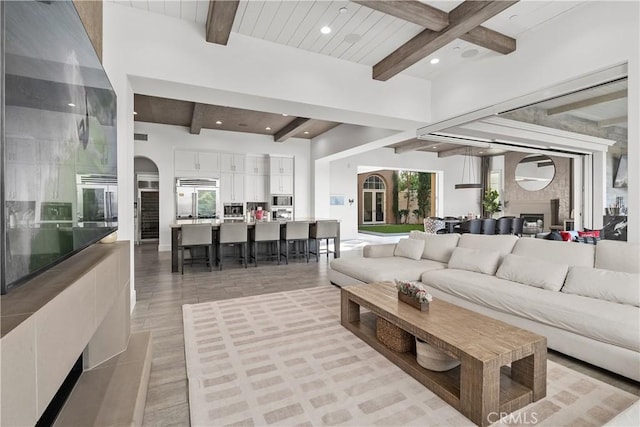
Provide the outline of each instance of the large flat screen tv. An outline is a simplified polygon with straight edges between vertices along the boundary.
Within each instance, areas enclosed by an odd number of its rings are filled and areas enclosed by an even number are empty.
[[[72,1],[2,1],[2,110],[2,222],[2,275],[1,290],[2,294],[103,238],[117,229],[116,96]]]

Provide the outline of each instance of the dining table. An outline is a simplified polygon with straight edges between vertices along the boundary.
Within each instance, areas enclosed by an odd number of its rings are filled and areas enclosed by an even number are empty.
[[[181,229],[182,225],[189,224],[211,224],[212,238],[214,243],[214,247],[217,246],[218,238],[219,225],[226,221],[222,219],[181,219],[173,221],[170,225],[171,231],[171,272],[179,272],[179,246]],[[295,221],[285,220],[270,221],[279,223],[282,229],[285,227],[287,222],[306,222],[313,224],[322,221],[338,220],[327,218],[304,217],[293,220]],[[338,222],[337,233],[334,242],[334,258],[340,258],[340,227]],[[255,227],[256,220],[246,221],[249,235],[247,240],[250,241],[249,237]],[[236,219],[230,222],[238,222]]]

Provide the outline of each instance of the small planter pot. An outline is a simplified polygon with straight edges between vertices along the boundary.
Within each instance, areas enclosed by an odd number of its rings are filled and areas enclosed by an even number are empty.
[[[415,300],[414,298],[400,292],[398,292],[398,299],[403,302],[419,310],[424,312],[428,312],[429,308],[429,303],[421,303]]]
[[[446,371],[457,367],[461,362],[455,358],[450,356],[444,352],[423,341],[416,337],[416,360],[419,365],[426,369],[434,371]]]

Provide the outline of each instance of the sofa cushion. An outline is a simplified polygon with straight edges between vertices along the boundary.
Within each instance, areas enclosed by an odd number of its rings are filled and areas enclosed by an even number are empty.
[[[489,275],[494,275],[498,266],[500,259],[500,253],[497,251],[466,248],[460,247],[455,247],[448,264],[448,268],[453,269],[458,269],[482,273]]]
[[[568,272],[569,266],[565,264],[549,262],[536,258],[508,254],[496,272],[496,277],[552,291],[560,291],[563,285]]]
[[[584,267],[571,267],[564,286],[561,292],[600,299],[622,304],[626,304],[640,307],[640,275],[631,273]]]
[[[397,257],[367,258],[356,256],[358,257],[342,257],[331,261],[330,265],[332,269],[366,283],[372,283],[382,281],[390,281],[394,279],[411,281],[418,280],[423,272],[434,269],[442,269],[446,268],[446,264],[441,263],[429,260],[414,260],[402,257]]]
[[[601,240],[596,246],[595,251],[595,266],[596,268],[640,274],[640,245],[625,242],[609,240]]]
[[[516,242],[512,252],[515,255],[539,259],[550,262],[561,262],[570,266],[578,266],[593,267],[595,254],[595,245],[575,244],[571,242],[553,241],[543,239],[521,238]]]
[[[419,240],[404,238],[399,240],[394,251],[394,256],[407,258],[415,260],[419,260],[422,256],[423,250],[426,242]]]
[[[461,270],[447,269],[423,273],[421,280],[425,285],[459,297],[479,305],[525,318],[600,341],[640,352],[640,325],[638,321],[639,309],[633,306],[613,303],[607,301],[559,292],[554,292],[505,280],[492,276]]]
[[[432,234],[415,230],[414,230],[409,233],[409,239],[425,240],[425,243],[422,258],[446,263],[448,262],[453,250],[457,246],[460,236],[458,233],[438,234]]]
[[[517,236],[511,235],[487,235],[471,234],[465,233],[460,238],[458,242],[458,247],[495,251],[500,253],[501,258],[512,252],[513,247],[519,239]]]

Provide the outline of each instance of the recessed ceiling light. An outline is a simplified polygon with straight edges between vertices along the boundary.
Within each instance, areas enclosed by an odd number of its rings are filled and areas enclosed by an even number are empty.
[[[479,151],[479,154],[483,154],[483,151]]]
[[[221,125],[222,123],[222,121],[218,120],[215,122],[217,125]]]
[[[339,13],[343,14],[347,12],[349,10],[345,7],[341,7],[340,9],[339,7]]]
[[[137,115],[138,114],[135,110],[133,113],[133,115]]]
[[[67,105],[71,107],[75,107],[77,105],[73,103],[68,103]]]
[[[325,26],[323,27],[322,27],[320,31],[321,31],[322,34],[327,34],[331,33],[331,28],[329,26]]]
[[[434,145],[429,148],[435,149],[438,147],[435,145]]]
[[[304,134],[307,135],[309,134],[309,131],[304,131]]]
[[[282,116],[287,117],[288,115],[289,114],[283,113],[282,112]]]
[[[268,126],[264,129],[268,131],[271,130],[271,127]]]
[[[433,58],[429,61],[431,62],[429,63],[434,65],[439,63],[440,62],[439,58]]]

